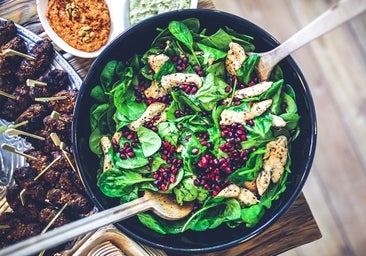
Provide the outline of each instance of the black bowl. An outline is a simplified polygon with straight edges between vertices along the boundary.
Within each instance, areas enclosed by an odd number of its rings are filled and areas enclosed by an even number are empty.
[[[316,117],[312,97],[308,86],[299,68],[290,56],[279,63],[283,70],[286,82],[292,85],[297,95],[298,110],[301,117],[300,125],[301,134],[292,145],[291,157],[292,161],[292,172],[289,176],[287,189],[265,214],[256,227],[249,229],[242,226],[235,229],[223,227],[203,232],[187,232],[177,235],[162,235],[154,232],[140,224],[136,217],[116,223],[117,228],[132,238],[145,244],[172,252],[191,253],[201,253],[221,250],[238,244],[255,236],[269,227],[287,210],[296,199],[301,191],[310,171],[314,156],[317,132],[316,127]],[[217,29],[227,26],[241,33],[251,35],[255,38],[256,52],[268,51],[279,44],[273,37],[261,28],[242,18],[223,12],[199,9],[169,12],[146,20],[127,30],[112,42],[99,56],[92,65],[80,89],[76,104],[73,123],[72,136],[77,166],[81,173],[82,178],[91,197],[97,207],[101,210],[117,205],[118,201],[108,198],[102,194],[97,186],[96,174],[99,161],[95,155],[89,151],[88,140],[90,132],[89,117],[89,110],[94,102],[89,95],[92,88],[99,80],[99,76],[103,68],[109,60],[115,59],[120,60],[126,60],[136,53],[144,53],[149,47],[152,40],[157,34],[155,27],[166,27],[171,20],[180,20],[195,16],[200,20],[202,28],[207,28],[207,33],[214,33]]]

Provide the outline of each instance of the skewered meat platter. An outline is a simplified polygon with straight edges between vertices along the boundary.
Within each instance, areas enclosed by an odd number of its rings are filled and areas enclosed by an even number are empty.
[[[10,207],[0,210],[0,249],[4,247],[58,226],[60,226],[89,214],[93,211],[94,206],[85,191],[76,169],[72,155],[71,134],[71,127],[74,104],[81,82],[80,78],[72,68],[54,49],[50,39],[41,39],[9,20],[0,19],[0,90],[4,93],[0,94],[0,125],[9,127],[19,125],[17,129],[24,132],[15,138],[3,132],[0,136],[21,145],[12,145],[17,148],[21,148],[26,157],[17,157],[13,154],[9,164],[6,159],[0,162],[3,177],[0,195],[6,190],[6,203]],[[16,55],[6,55],[7,49],[26,54],[29,58]],[[64,246],[45,252],[51,254],[66,248]],[[0,153],[9,154],[5,152],[3,147]],[[28,133],[35,136],[23,136]],[[29,80],[36,83],[30,84]]]

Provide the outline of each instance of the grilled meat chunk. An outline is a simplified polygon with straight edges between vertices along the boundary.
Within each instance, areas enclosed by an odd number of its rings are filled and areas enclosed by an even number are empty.
[[[43,120],[46,115],[49,114],[50,111],[45,104],[31,104],[28,108],[15,119],[15,123],[20,123],[24,121],[28,121],[27,125],[22,126],[22,130],[26,131],[31,133],[37,130],[39,130],[43,128]]]
[[[30,96],[34,101],[35,98],[44,97],[49,97],[56,93],[57,92],[66,89],[70,84],[70,80],[66,71],[58,69],[52,69],[38,79],[38,81],[42,82],[47,83],[47,86],[37,86],[31,87],[29,92]]]
[[[16,97],[15,99],[11,99],[9,98],[6,100],[1,108],[0,115],[0,117],[5,119],[9,121],[15,121],[15,120],[21,113],[27,109],[30,104],[31,100],[29,96],[29,89],[27,86],[23,85],[18,85],[12,94]]]
[[[71,128],[72,120],[73,116],[70,114],[61,114],[59,119],[55,119],[50,116],[46,116],[43,120],[44,126],[44,130],[48,133],[56,133],[60,139],[62,141],[68,145],[71,145]]]
[[[60,207],[67,203],[69,209],[70,209],[79,213],[85,214],[91,211],[93,207],[93,205],[88,197],[81,194],[81,193],[70,192],[64,191],[66,190],[54,188],[49,190],[46,197],[47,201],[52,204]]]
[[[37,223],[30,223],[28,224],[20,223],[19,226],[15,227],[12,232],[11,232],[7,235],[6,239],[12,242],[13,243],[18,242],[37,235],[41,233],[43,228],[43,226],[41,224]]]
[[[61,173],[60,178],[58,183],[63,190],[73,192],[79,192],[83,191],[84,188],[81,180],[77,173],[76,173],[70,168],[65,168]]]
[[[52,95],[55,97],[61,96],[65,96],[66,98],[67,99],[57,100],[56,100],[48,102],[49,107],[56,111],[60,113],[71,114],[73,113],[75,101],[77,96],[77,90],[62,90]]]
[[[19,216],[21,216],[21,219],[23,223],[27,223],[32,222],[37,219],[39,208],[37,207],[41,207],[43,206],[43,202],[36,202],[31,199],[32,198],[27,197],[23,205],[21,200],[20,197],[20,193],[22,189],[18,186],[16,186],[8,189],[6,197],[8,203],[11,209]]]
[[[17,184],[22,188],[26,188],[34,183],[34,179],[37,175],[38,174],[36,169],[34,169],[28,166],[21,166],[23,167],[19,167],[14,170],[14,179]]]
[[[41,151],[33,149],[30,149],[23,152],[27,154],[33,156],[37,158],[37,160],[26,159],[29,165],[30,168],[35,169],[36,169],[38,174],[39,173],[51,162],[51,157],[48,155],[47,155]]]
[[[50,206],[47,207],[40,210],[38,218],[39,222],[43,223],[46,225],[50,223],[55,216],[59,211],[59,209],[55,209],[54,207]],[[55,220],[52,225],[51,227],[59,227],[66,224],[70,222],[71,220],[65,213],[61,213]]]
[[[32,79],[36,79],[40,75],[45,72],[50,65],[54,54],[54,49],[52,44],[49,39],[45,39],[38,41],[30,50],[28,54],[36,58],[32,60],[23,59],[20,64],[20,68],[16,73],[17,79],[18,77],[19,82],[23,82],[28,78]]]
[[[16,80],[11,76],[0,76],[0,90],[6,93],[11,94],[12,94],[16,86]],[[0,95],[0,106],[4,105],[3,104],[8,98],[2,95]]]
[[[17,30],[16,26],[14,22],[10,20],[5,20],[7,21],[0,21],[0,46],[4,45],[4,44],[16,35],[17,31]]]
[[[13,73],[17,70],[22,59],[22,57],[16,56],[4,56],[0,55],[0,76],[7,76]],[[0,48],[0,52],[2,52],[7,49],[11,49],[20,52],[26,53],[27,49],[24,40],[20,36],[16,36]]]

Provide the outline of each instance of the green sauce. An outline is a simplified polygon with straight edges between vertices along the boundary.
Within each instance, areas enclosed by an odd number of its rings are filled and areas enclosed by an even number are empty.
[[[129,20],[131,25],[135,24],[144,19],[162,13],[174,10],[185,9],[190,8],[190,0],[130,0],[129,13]]]

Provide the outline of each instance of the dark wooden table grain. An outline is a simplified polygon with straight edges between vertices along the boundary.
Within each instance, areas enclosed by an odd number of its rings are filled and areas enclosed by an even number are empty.
[[[268,229],[253,238],[234,247],[218,252],[203,254],[209,256],[232,255],[276,255],[291,249],[311,242],[321,238],[321,233],[303,194],[301,193],[299,197],[284,215],[273,225]],[[0,17],[10,19],[42,37],[47,37],[38,19],[36,9],[36,1],[16,0],[0,0]],[[81,77],[84,77],[89,67],[94,59],[84,59],[76,57],[61,51],[62,54],[76,70]],[[198,8],[215,9],[211,0],[200,0]]]

